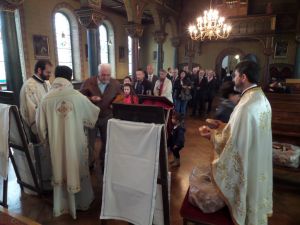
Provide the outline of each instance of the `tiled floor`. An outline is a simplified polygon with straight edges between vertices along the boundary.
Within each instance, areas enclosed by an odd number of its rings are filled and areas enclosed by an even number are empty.
[[[68,214],[57,218],[53,218],[52,213],[52,196],[38,198],[40,197],[31,196],[21,193],[13,174],[13,170],[10,170],[9,185],[9,193],[8,202],[10,211],[16,213],[26,216],[42,224],[47,225],[53,224],[58,225],[74,224],[75,225],[94,225],[101,224],[99,219],[101,199],[101,178],[96,174],[97,168],[93,171],[93,181],[96,198],[91,207],[87,212],[77,212],[78,220],[73,220]],[[172,169],[171,212],[171,225],[181,225],[182,221],[179,212],[183,198],[188,187],[188,180],[190,172],[195,165],[202,164],[208,165],[212,146],[208,141],[200,137],[198,131],[198,127],[203,124],[202,120],[193,118],[186,121],[187,132],[186,133],[186,146],[182,152],[182,156],[181,167],[177,169]],[[300,225],[300,172],[287,173],[283,170],[275,170],[275,176],[282,179],[276,179],[274,183],[274,214],[269,223],[271,225]],[[128,223],[116,221],[109,221],[107,225],[119,225]],[[296,181],[299,183],[292,183]],[[286,180],[292,181],[287,182]]]

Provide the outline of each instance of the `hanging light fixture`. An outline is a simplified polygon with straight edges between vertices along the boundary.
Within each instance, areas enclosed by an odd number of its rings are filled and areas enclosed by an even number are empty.
[[[190,36],[192,40],[198,40],[200,39],[202,41],[206,39],[212,40],[213,39],[217,40],[218,39],[227,39],[231,31],[231,26],[225,23],[225,18],[220,16],[218,10],[214,9],[213,10],[211,6],[212,4],[212,0],[210,2],[210,9],[204,11],[204,15],[197,18],[196,23],[197,24],[190,25],[188,29]]]

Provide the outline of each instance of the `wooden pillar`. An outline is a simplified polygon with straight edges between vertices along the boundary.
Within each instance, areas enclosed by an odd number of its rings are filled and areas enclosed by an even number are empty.
[[[193,62],[195,55],[195,45],[193,40],[187,40],[187,49],[188,65],[189,71],[192,71]]]
[[[300,79],[300,35],[297,35],[296,38],[297,47],[296,48],[296,52],[295,67],[295,77],[296,79]]]
[[[173,63],[173,67],[176,68],[178,67],[178,53],[180,45],[180,37],[174,37],[171,39],[172,45],[174,48],[174,56]]]
[[[130,22],[124,26],[127,33],[132,39],[132,75],[134,79],[135,77],[135,73],[138,68],[139,68],[140,64],[139,45],[139,39],[142,35],[143,33],[143,27],[141,24],[137,24],[132,22]]]
[[[159,70],[163,68],[164,56],[163,47],[163,43],[165,42],[167,34],[163,31],[156,31],[154,34],[154,38],[157,44],[157,73],[159,76]]]
[[[274,53],[273,46],[273,37],[267,37],[265,41],[264,53],[265,57],[265,67],[263,71],[262,70],[261,82],[261,86],[263,89],[267,89],[270,82],[270,58],[273,54]]]
[[[3,48],[5,64],[6,75],[7,85],[7,89],[14,92],[16,104],[19,105],[19,95],[23,82],[22,72],[19,52],[17,35],[15,19],[14,10],[7,10],[1,12],[2,33],[3,43]]]
[[[100,24],[104,17],[100,9],[96,8],[88,7],[83,7],[75,11],[81,25],[84,26],[87,30],[87,35],[88,53],[89,75],[90,76],[97,76],[98,72],[98,65],[100,56],[98,44],[98,29]]]

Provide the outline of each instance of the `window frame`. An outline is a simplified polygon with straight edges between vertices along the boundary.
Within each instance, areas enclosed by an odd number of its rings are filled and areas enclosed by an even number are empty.
[[[71,52],[72,64],[72,68],[71,68],[73,72],[72,81],[74,81],[76,80],[75,73],[77,73],[74,66],[75,62],[74,45],[74,41],[73,34],[71,26],[71,21],[68,15],[64,12],[60,10],[57,10],[54,14],[54,18],[55,36],[55,41],[56,47],[55,45],[56,51],[56,55],[58,64],[59,64],[58,57],[58,53],[57,38],[56,25],[56,21],[55,17],[57,13],[59,13],[63,15],[67,20],[69,24],[70,39],[71,43]]]
[[[133,47],[132,49],[133,45],[133,40],[131,36],[130,38],[129,34],[127,39],[128,47],[128,75],[131,76],[133,75],[133,66],[132,55]],[[129,41],[130,39],[130,44],[132,45],[129,45]],[[130,70],[131,68],[131,72],[130,74]]]
[[[2,31],[3,30],[2,27],[3,25],[1,19],[2,21],[2,17],[0,15],[0,21],[1,27],[0,25],[1,38],[2,36],[1,40],[2,38],[1,44],[2,42],[2,50],[3,50],[2,52],[3,56],[4,72],[5,78],[5,82],[3,83],[4,82],[0,82],[0,86],[2,90],[2,87],[6,87],[7,85],[7,73],[6,71],[5,60],[3,46],[4,46],[3,42],[3,38]]]
[[[100,27],[102,26],[104,27],[106,31],[106,35],[107,43],[106,42],[107,48],[107,53],[108,63],[111,64],[111,60],[110,56],[111,58],[110,51],[111,53],[110,49],[111,51],[109,44],[108,45],[109,41],[109,30],[108,26],[104,23],[101,23],[99,26],[98,30],[99,36],[99,45],[100,53],[99,51],[100,55],[100,61],[102,64],[101,55],[101,42],[100,40],[101,36],[100,31]]]

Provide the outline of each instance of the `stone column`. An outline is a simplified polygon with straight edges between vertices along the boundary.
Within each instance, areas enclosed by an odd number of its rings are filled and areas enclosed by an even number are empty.
[[[5,6],[1,5],[0,9],[5,10],[0,12],[1,16],[1,20],[2,26],[1,30],[3,41],[3,49],[5,65],[7,85],[7,89],[14,92],[15,100],[16,104],[19,105],[19,95],[23,82],[22,72],[21,65],[18,43],[16,27],[15,18],[14,12],[16,5],[11,4],[4,1],[0,4],[6,4]],[[23,1],[16,1],[17,6]]]
[[[300,35],[297,35],[296,38],[297,47],[296,48],[296,52],[295,67],[295,77],[296,79],[300,79]]]
[[[154,38],[157,44],[157,73],[159,76],[159,70],[163,68],[164,56],[163,47],[163,43],[164,43],[166,39],[167,33],[163,31],[156,31],[154,34]]]
[[[139,68],[140,64],[139,45],[139,39],[143,34],[143,27],[141,24],[137,24],[132,22],[130,22],[124,26],[127,33],[132,39],[132,75],[135,79],[135,71]]]
[[[195,49],[194,41],[192,40],[187,40],[187,49],[188,65],[189,71],[192,71],[194,57],[195,57],[196,50]]]
[[[89,75],[92,76],[96,76],[98,73],[98,65],[100,56],[99,52],[98,41],[98,29],[100,24],[104,17],[100,9],[98,9],[90,7],[81,7],[80,9],[76,10],[75,11],[81,25],[85,27],[87,30],[87,35],[88,53]]]
[[[174,48],[174,58],[173,67],[176,68],[178,67],[178,53],[181,39],[180,41],[180,37],[174,37],[172,38],[171,39],[172,45]]]

